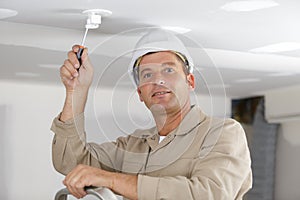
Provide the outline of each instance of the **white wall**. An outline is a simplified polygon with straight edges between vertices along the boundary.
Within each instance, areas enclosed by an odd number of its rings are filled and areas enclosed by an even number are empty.
[[[300,87],[299,85],[268,91],[266,93],[266,115],[268,120],[279,123],[280,124],[277,141],[276,154],[275,184],[275,200],[300,200],[300,182],[299,184],[300,176],[300,161],[299,157],[300,153],[300,104],[299,100],[300,98]]]
[[[63,187],[61,183],[63,176],[59,174],[53,169],[51,159],[51,143],[53,134],[50,130],[50,126],[53,118],[59,113],[63,105],[64,93],[63,86],[54,86],[6,82],[0,81],[0,157],[1,161],[0,170],[0,199],[11,200],[18,200],[29,199],[33,200],[44,199],[53,199],[57,190]],[[86,111],[86,120],[88,136],[89,140],[94,140],[100,142],[113,139],[119,135],[125,134],[131,131],[136,127],[151,126],[152,121],[143,104],[137,103],[138,99],[133,91],[114,91],[102,89],[97,91],[92,89],[89,95],[88,104]],[[209,114],[211,113],[216,116],[230,115],[230,100],[225,97],[210,97],[204,96],[196,97],[194,94],[193,98],[197,100],[204,110]]]
[[[20,199],[52,199],[56,189],[61,187],[62,176],[55,172],[52,167],[50,146],[53,134],[49,130],[52,117],[56,114],[62,103],[59,99],[63,98],[63,92],[54,87],[44,86],[37,86],[22,84],[6,83],[0,82],[0,86],[1,96],[0,100],[1,114],[1,132],[0,136],[1,146],[4,145],[5,159],[1,160],[2,166],[4,165],[4,170],[1,169],[5,176],[5,188],[0,187],[0,199],[7,200]]]
[[[276,165],[275,196],[275,200],[300,200],[300,189],[299,191],[300,185],[299,181],[300,179],[300,141],[300,120],[296,120],[294,121],[290,121],[282,123],[279,132],[277,144]]]

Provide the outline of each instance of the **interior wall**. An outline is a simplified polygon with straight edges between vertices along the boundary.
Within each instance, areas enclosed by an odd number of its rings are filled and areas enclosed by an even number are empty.
[[[5,166],[5,193],[2,193],[1,199],[9,200],[34,199],[53,199],[57,188],[61,187],[62,176],[55,172],[52,167],[50,146],[53,134],[49,130],[52,117],[55,116],[62,103],[57,100],[63,97],[63,92],[54,87],[46,86],[40,86],[28,85],[21,83],[10,83],[0,82],[0,89],[1,93],[0,104],[5,111],[1,110],[1,115],[3,119],[3,125],[1,119],[1,143],[4,143],[4,160],[0,163]],[[2,133],[3,126],[4,129]]]
[[[2,179],[5,171],[5,183],[0,189],[2,195],[0,199],[10,200],[33,199],[53,199],[56,192],[63,187],[62,182],[63,176],[56,172],[52,166],[51,155],[51,145],[53,134],[50,129],[53,118],[59,113],[62,107],[65,93],[62,85],[56,86],[7,82],[0,81],[0,89],[1,93],[0,104],[0,116],[1,124],[0,128],[1,146],[0,158],[2,159],[0,173]],[[151,120],[149,114],[144,106],[139,101],[134,91],[112,91],[108,89],[103,89],[99,90],[93,90],[89,93],[88,104],[86,108],[86,122],[88,135],[88,139],[98,142],[103,142],[107,140],[111,140],[118,136],[135,129],[133,127],[142,127],[151,126]],[[230,117],[230,99],[222,97],[196,96],[194,101],[201,105],[205,112],[218,116],[226,115]]]
[[[7,128],[8,114],[8,107],[0,104],[0,134],[0,158],[1,162],[0,169],[0,199],[3,199],[8,196],[7,190],[8,176],[9,172],[7,166],[10,164],[2,161],[6,161],[8,160],[7,155],[8,155],[7,148],[9,145],[10,141]]]
[[[296,120],[294,121],[290,121],[282,123],[278,133],[277,150],[276,162],[275,193],[275,200],[296,200],[300,199],[300,193],[299,189],[300,183],[299,184],[300,176],[300,161],[299,157],[300,153],[300,120]]]
[[[299,191],[300,183],[299,184],[300,176],[300,161],[299,157],[300,153],[300,127],[299,100],[298,102],[300,91],[300,85],[293,86],[267,91],[265,92],[266,98],[266,116],[268,121],[280,124],[278,132],[278,135],[276,147],[276,156],[275,179],[275,200],[296,200],[300,199],[300,189]]]

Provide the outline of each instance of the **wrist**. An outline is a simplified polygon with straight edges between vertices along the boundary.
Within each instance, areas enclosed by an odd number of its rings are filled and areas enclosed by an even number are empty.
[[[88,93],[88,88],[75,88],[77,89],[70,90],[66,90],[66,98],[68,102],[72,104],[73,109],[76,109],[77,106],[81,107],[83,104],[84,106],[87,99]]]
[[[66,88],[66,94],[69,95],[82,94],[80,95],[87,94],[89,90],[89,87],[86,86],[86,87],[81,86],[81,87],[78,86],[74,88]]]
[[[110,184],[109,183],[109,188],[113,191],[114,191],[115,183],[117,174],[113,174],[111,177]]]
[[[83,113],[85,108],[85,106],[87,99],[88,93],[88,89],[79,89],[81,90],[75,89],[77,90],[66,90],[66,97],[63,109],[61,114],[60,121],[66,122],[65,121],[73,118],[79,114]]]

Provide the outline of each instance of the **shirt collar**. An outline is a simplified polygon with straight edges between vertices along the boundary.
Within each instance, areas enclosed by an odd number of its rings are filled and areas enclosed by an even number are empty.
[[[204,114],[198,106],[193,105],[191,108],[191,109],[183,119],[178,127],[173,131],[169,134],[181,135],[183,135],[187,134],[192,130],[204,120],[206,115]]]

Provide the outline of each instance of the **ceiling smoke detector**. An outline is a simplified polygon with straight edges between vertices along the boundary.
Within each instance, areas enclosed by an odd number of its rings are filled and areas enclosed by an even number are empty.
[[[111,11],[103,9],[90,9],[82,12],[83,14],[88,15],[87,23],[86,24],[86,28],[89,29],[95,29],[99,27],[99,24],[101,24],[101,21],[102,17],[106,17],[111,15],[112,13]]]

